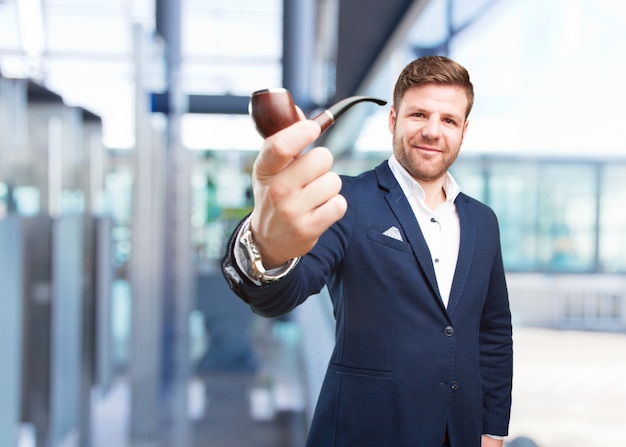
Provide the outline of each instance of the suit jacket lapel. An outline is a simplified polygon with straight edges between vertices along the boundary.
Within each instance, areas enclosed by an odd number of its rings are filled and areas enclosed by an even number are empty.
[[[380,188],[388,191],[386,198],[390,208],[396,217],[401,226],[408,242],[411,246],[421,268],[431,288],[443,307],[443,303],[439,291],[430,252],[418,223],[407,199],[388,166],[386,161],[376,168]]]
[[[455,203],[460,223],[460,244],[458,258],[447,309],[449,314],[452,315],[458,306],[464,288],[468,278],[475,247],[475,226],[474,217],[470,209],[467,205],[468,201],[465,195],[461,194],[456,199]]]

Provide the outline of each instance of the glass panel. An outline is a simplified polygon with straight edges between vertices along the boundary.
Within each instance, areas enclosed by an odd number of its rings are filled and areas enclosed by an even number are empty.
[[[539,188],[538,241],[538,255],[539,267],[551,271],[592,271],[595,267],[595,234],[597,217],[596,208],[596,165],[554,164],[540,166]]]
[[[461,188],[462,192],[480,201],[485,202],[485,182],[486,178],[483,167],[484,165],[482,159],[475,158],[466,159],[461,157],[450,167],[450,172],[453,176]]]
[[[79,215],[55,220],[53,228],[53,291],[54,303],[52,307],[51,358],[51,401],[50,417],[51,445],[61,445],[61,440],[80,429],[81,377],[82,370],[81,360],[83,335],[81,318],[83,310],[83,240],[81,236],[83,221]]]
[[[489,167],[486,202],[493,208],[497,215],[500,223],[502,248],[505,267],[510,270],[530,271],[537,267],[538,248],[536,227],[538,207],[538,172],[536,164],[528,162],[503,161],[490,163]]]
[[[0,284],[2,284],[2,312],[0,312],[0,325],[3,335],[0,341],[0,356],[3,360],[3,366],[0,370],[0,432],[0,445],[15,445],[15,434],[20,418],[21,387],[23,374],[22,367],[22,356],[23,342],[22,337],[23,305],[22,301],[25,294],[24,262],[23,257],[22,234],[20,223],[17,219],[3,219],[0,212]],[[2,192],[2,186],[0,182],[0,195]]]
[[[621,211],[626,203],[626,164],[610,165],[605,168],[602,185],[603,191],[600,213],[600,265],[597,264],[598,211],[597,194],[598,187],[597,176],[599,167],[596,162],[583,163],[570,161],[550,162],[539,160],[525,160],[469,157],[457,160],[451,171],[465,193],[491,206],[497,214],[500,226],[503,256],[506,269],[510,271],[591,272],[599,270],[610,272],[621,272],[626,270],[626,252],[619,248],[626,246],[626,218]]]
[[[600,205],[599,260],[600,271],[611,272],[626,272],[626,216],[625,210],[626,206],[626,164],[614,164],[605,166],[602,172]]]

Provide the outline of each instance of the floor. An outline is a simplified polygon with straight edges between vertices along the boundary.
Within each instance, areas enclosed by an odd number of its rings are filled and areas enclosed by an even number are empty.
[[[521,436],[529,437],[540,447],[601,447],[626,445],[626,357],[626,334],[577,331],[564,331],[536,328],[514,328],[514,354],[515,358],[513,403],[510,429],[511,439]]]
[[[183,428],[174,430],[164,425],[165,436],[156,435],[150,439],[130,439],[128,427],[131,419],[130,408],[130,389],[123,375],[119,376],[110,391],[103,396],[94,391],[90,447],[302,447],[305,442],[308,417],[317,394],[311,383],[319,383],[332,342],[332,324],[307,325],[305,315],[311,320],[316,308],[302,305],[294,319],[266,319],[254,316],[245,305],[231,296],[217,299],[220,283],[206,278],[202,284],[213,299],[198,303],[204,314],[208,346],[196,360],[196,371],[187,388],[187,414],[180,417],[185,423]],[[559,330],[514,326],[514,353],[515,359],[513,405],[509,436],[505,442],[505,447],[601,447],[626,445],[626,333]],[[32,427],[22,426],[17,447],[35,447]],[[54,447],[82,447],[77,434],[71,434],[66,441]],[[317,356],[301,355],[317,351]]]
[[[332,343],[332,337],[325,339],[321,336],[324,328],[315,325],[312,339],[302,336],[308,331],[300,320],[271,320],[252,316],[250,310],[235,299],[205,303],[206,325],[210,336],[208,355],[198,363],[198,373],[189,387],[189,412],[191,423],[186,437],[169,441],[129,440],[127,435],[129,390],[122,377],[106,399],[99,399],[94,412],[93,447],[302,447],[305,441],[307,421],[310,404],[304,369],[312,369],[302,359],[301,354]],[[558,330],[515,326],[514,331],[514,350],[515,360],[513,405],[509,436],[505,443],[506,447],[598,447],[626,445],[626,355],[626,334]],[[323,361],[318,359],[313,364],[323,373]],[[205,286],[212,290],[220,285],[208,282]],[[311,315],[313,309],[305,309],[307,315]],[[20,447],[30,446],[23,442]]]
[[[290,447],[303,446],[306,429],[304,413],[295,411],[278,411],[265,418],[256,419],[251,416],[250,405],[250,394],[255,382],[255,377],[248,373],[216,373],[205,376],[206,392],[209,401],[204,417],[194,424],[194,446],[229,447],[247,446],[262,447]]]
[[[256,367],[250,367],[247,360],[237,367],[230,362],[227,367],[205,369],[190,382],[188,390],[188,415],[191,421],[182,437],[172,433],[172,428],[165,428],[163,436],[150,439],[130,439],[128,435],[130,391],[127,381],[121,377],[104,398],[97,398],[93,411],[93,443],[94,447],[279,447],[300,447],[304,445],[306,434],[306,418],[303,388],[299,378],[297,359],[290,333],[293,329],[291,323],[266,320],[259,323],[264,329],[257,330],[257,343],[262,350],[264,361],[257,361]],[[31,447],[23,441],[19,447]],[[272,331],[262,336],[265,329]],[[281,329],[276,330],[274,324]]]

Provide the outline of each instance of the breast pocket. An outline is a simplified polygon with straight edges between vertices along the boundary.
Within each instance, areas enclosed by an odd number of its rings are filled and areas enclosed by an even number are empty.
[[[384,246],[392,249],[401,251],[405,253],[411,253],[412,250],[410,244],[404,241],[397,238],[398,237],[403,237],[398,229],[396,234],[397,237],[393,237],[385,234],[383,234],[386,230],[381,231],[377,229],[370,229],[367,233],[368,239],[376,243],[380,244]]]

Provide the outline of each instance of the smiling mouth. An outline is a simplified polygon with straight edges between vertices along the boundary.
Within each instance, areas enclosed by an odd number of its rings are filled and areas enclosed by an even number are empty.
[[[435,153],[437,153],[442,152],[437,148],[420,145],[414,147],[420,151]]]

